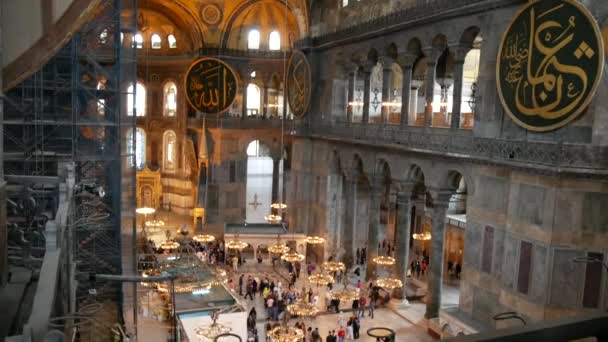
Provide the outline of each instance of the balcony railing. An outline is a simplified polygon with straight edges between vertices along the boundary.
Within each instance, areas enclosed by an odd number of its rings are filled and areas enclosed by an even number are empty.
[[[203,127],[203,122],[207,128],[238,129],[280,129],[282,126],[286,131],[293,126],[293,121],[289,119],[283,121],[277,117],[271,117],[267,118],[259,117],[251,117],[241,118],[239,113],[238,115],[224,114],[226,115],[218,117],[209,115],[206,119],[200,118],[188,118],[188,126],[193,127]]]
[[[241,49],[219,48],[200,48],[199,51],[199,56],[210,56],[232,58],[251,58],[274,59],[285,59],[285,50],[272,50],[250,49]],[[286,53],[289,55],[289,52]]]
[[[362,142],[374,145],[388,145],[411,151],[469,160],[487,164],[509,164],[526,168],[537,168],[549,173],[585,173],[596,176],[608,176],[608,147],[577,144],[553,143],[476,137],[472,135],[472,131],[435,128],[409,127],[405,128],[389,125],[374,125],[347,123],[325,123],[308,126],[301,122],[297,127],[296,134],[343,141]]]

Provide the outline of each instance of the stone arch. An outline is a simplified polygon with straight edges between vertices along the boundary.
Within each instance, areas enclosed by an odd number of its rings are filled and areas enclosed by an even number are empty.
[[[441,34],[438,34],[432,39],[431,43],[431,47],[436,51],[441,53],[442,52],[448,47],[448,41],[445,35]]]
[[[398,49],[395,43],[389,43],[385,48],[385,55],[390,57],[394,60],[396,60],[398,55]]]
[[[480,28],[476,26],[471,26],[467,28],[466,28],[462,34],[460,38],[460,44],[467,47],[471,48],[472,47],[475,40],[480,33]]]
[[[199,18],[198,14],[193,12],[188,6],[178,2],[169,2],[161,0],[144,1],[139,7],[145,9],[161,13],[174,23],[177,29],[183,34],[188,35],[193,48],[196,49],[204,46],[204,38],[203,29],[204,25]]]
[[[416,37],[409,39],[406,48],[407,53],[420,57],[423,57],[422,46],[420,39]]]
[[[329,174],[341,174],[342,170],[340,156],[337,151],[333,150],[331,153],[330,161],[329,166]]]

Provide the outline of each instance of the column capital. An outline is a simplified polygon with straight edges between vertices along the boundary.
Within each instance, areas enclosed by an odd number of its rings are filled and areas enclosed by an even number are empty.
[[[464,45],[460,44],[456,44],[454,45],[450,45],[449,48],[450,55],[453,57],[453,60],[455,64],[463,64],[465,60],[466,56],[471,49],[471,47],[469,46]]]
[[[448,189],[427,189],[430,194],[432,198],[434,208],[448,209],[450,199],[455,192],[454,190]]]
[[[392,182],[395,186],[397,190],[398,194],[405,193],[406,193],[411,197],[414,188],[416,184],[416,183],[410,181],[400,180],[392,180]]]
[[[444,51],[443,49],[440,49],[436,47],[430,46],[421,49],[424,55],[428,58],[427,63],[429,65],[436,65],[440,56],[441,56]]]
[[[359,170],[358,170],[354,168],[343,168],[343,172],[345,177],[345,180],[348,182],[352,182],[354,183],[358,181],[359,179],[360,174]]]
[[[378,58],[378,62],[382,65],[383,69],[387,70],[391,70],[392,68],[392,63],[396,61],[395,60],[393,57],[389,56],[379,56]]]
[[[384,176],[378,175],[372,175],[368,176],[370,188],[370,192],[375,193],[380,193],[385,189],[386,185],[386,179]]]
[[[408,69],[412,69],[414,64],[418,58],[416,55],[408,53],[403,53],[398,56],[396,61],[398,64],[402,69],[403,70]]]

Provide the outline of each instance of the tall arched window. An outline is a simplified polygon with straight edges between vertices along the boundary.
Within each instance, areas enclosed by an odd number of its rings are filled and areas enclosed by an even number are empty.
[[[138,33],[133,36],[133,47],[140,49],[143,48],[143,36],[139,33]]]
[[[248,49],[259,49],[260,43],[260,33],[257,29],[253,29],[249,31],[248,36]]]
[[[259,140],[253,140],[247,147],[247,171],[246,194],[246,221],[253,223],[265,223],[265,216],[270,213],[270,206],[272,202],[273,190],[273,171],[274,165],[273,160],[269,155],[269,149],[266,145],[261,144]]]
[[[177,163],[177,152],[176,135],[174,131],[169,130],[164,133],[163,138],[163,147],[164,145],[163,154],[163,163],[165,171],[175,171]]]
[[[247,87],[247,116],[255,116],[260,113],[261,97],[261,93],[260,89],[256,84],[250,83]]]
[[[146,140],[145,131],[141,128],[135,128],[135,136],[133,136],[133,129],[129,130],[127,134],[127,141],[126,145],[128,154],[133,155],[129,160],[129,164],[132,168],[134,161],[136,166],[139,170],[144,167],[146,162],[145,157],[145,145],[146,147],[145,138]]]
[[[278,31],[272,31],[269,36],[269,49],[272,50],[280,50],[281,45],[280,40],[280,35]]]
[[[177,89],[175,83],[171,82],[167,82],[164,87],[163,93],[164,95],[164,116],[168,116],[171,117],[176,115],[177,107]]]
[[[151,48],[154,49],[160,49],[161,47],[161,36],[155,33],[151,37]]]
[[[127,113],[129,116],[133,116],[133,109],[134,103],[136,108],[136,116],[145,116],[146,110],[146,91],[145,87],[142,83],[138,82],[135,90],[137,91],[133,95],[133,85],[130,85],[127,89],[128,96],[127,99]]]
[[[172,34],[171,33],[168,37],[169,48],[172,49],[178,48],[177,47],[177,45],[175,36]]]

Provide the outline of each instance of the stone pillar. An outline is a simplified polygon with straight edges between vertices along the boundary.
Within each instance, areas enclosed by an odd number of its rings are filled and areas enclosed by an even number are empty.
[[[382,85],[382,106],[381,104],[382,122],[383,124],[387,124],[389,121],[389,116],[392,108],[388,105],[390,101],[391,94],[392,76],[392,62],[386,57],[382,62],[383,67],[382,74],[383,72]]]
[[[401,127],[407,127],[409,118],[412,88],[411,89],[412,73],[412,65],[406,64],[401,66],[403,75],[402,82],[402,95],[401,120]],[[416,95],[417,97],[417,90]]]
[[[378,246],[379,240],[378,238],[380,222],[380,209],[384,186],[384,178],[372,179],[370,182],[370,186],[369,217],[369,224],[367,250],[367,261],[366,280],[371,280],[376,278],[377,268],[373,260],[378,254]]]
[[[347,122],[350,123],[353,121],[353,113],[354,107],[352,103],[354,102],[355,84],[355,72],[353,71],[354,72],[349,72],[348,77],[348,89],[347,118]]]
[[[268,110],[268,97],[269,87],[267,81],[264,85],[263,92],[264,92],[263,97],[263,118],[267,118]]]
[[[362,121],[365,125],[369,123],[369,116],[370,100],[371,74],[371,70],[365,70],[363,71],[364,79],[364,85],[363,110],[362,117],[363,115]]]
[[[242,117],[244,120],[247,116],[247,82],[244,81],[243,83],[242,90],[243,97],[242,98]]]
[[[344,177],[344,196],[345,198],[344,205],[343,244],[345,251],[342,261],[347,265],[354,265],[353,248],[354,232],[356,224],[357,206],[357,180],[353,177]]]
[[[0,287],[2,287],[8,282],[8,247],[7,249],[8,241],[7,231],[6,212],[6,197],[5,190],[6,184],[4,180],[3,155],[4,150],[3,147],[3,130],[0,130]],[[0,60],[2,60],[3,50],[2,33],[2,29],[0,26]],[[0,122],[3,121],[3,97],[0,96]],[[0,88],[1,90],[3,85],[2,76],[0,73]],[[0,6],[0,22],[2,22],[2,6]]]
[[[452,192],[448,191],[432,191],[433,202],[432,215],[431,240],[431,249],[430,254],[428,290],[427,303],[425,315],[426,319],[438,318],[441,305],[442,284],[444,265],[445,230],[446,220],[446,215],[449,202]]]
[[[402,297],[406,303],[406,291],[407,271],[409,267],[410,235],[412,201],[411,200],[412,192],[412,187],[405,188],[397,194],[397,211],[395,255],[396,261],[396,277],[403,281]]]
[[[424,127],[432,127],[433,106],[432,106],[434,95],[434,91],[436,75],[436,71],[437,59],[431,56],[427,64],[426,90],[426,97],[425,116]]]
[[[410,125],[415,125],[417,120],[416,121],[417,117],[418,95],[418,91],[419,87],[411,87],[410,104],[409,112],[407,118],[408,122],[410,122]]]
[[[457,129],[460,127],[461,115],[462,93],[463,83],[464,60],[467,53],[469,49],[461,48],[453,48],[454,52],[454,79],[453,102],[452,114],[451,127],[453,129]]]
[[[280,159],[278,158],[273,158],[273,163],[272,182],[272,186],[271,203],[275,203],[278,202],[279,198],[279,177]]]

